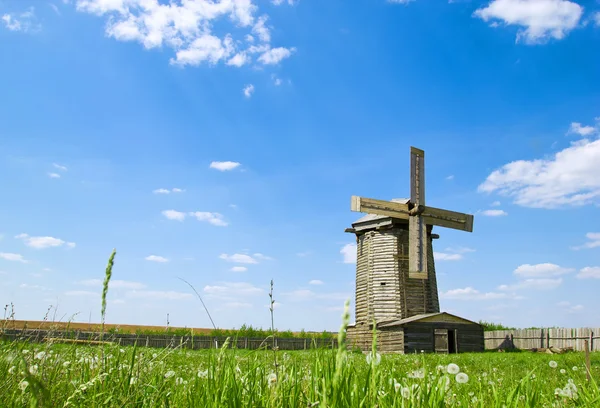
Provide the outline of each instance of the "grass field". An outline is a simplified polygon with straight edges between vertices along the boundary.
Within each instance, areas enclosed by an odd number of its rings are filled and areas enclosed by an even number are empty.
[[[0,406],[79,407],[311,407],[433,407],[453,406],[474,407],[527,407],[600,406],[600,392],[594,381],[588,383],[582,353],[555,355],[527,353],[492,353],[445,355],[377,355],[373,358],[340,350],[317,350],[302,352],[249,351],[228,349],[196,351],[181,349],[128,348],[16,342],[0,343]],[[600,373],[600,356],[592,353],[592,376],[597,379]]]

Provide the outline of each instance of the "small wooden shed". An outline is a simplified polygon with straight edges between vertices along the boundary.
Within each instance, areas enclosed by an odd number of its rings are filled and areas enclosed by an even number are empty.
[[[421,314],[398,320],[387,321],[377,324],[377,348],[382,352],[404,352],[405,354],[419,352],[451,353],[468,352],[484,352],[484,333],[483,326],[478,323],[444,312]]]

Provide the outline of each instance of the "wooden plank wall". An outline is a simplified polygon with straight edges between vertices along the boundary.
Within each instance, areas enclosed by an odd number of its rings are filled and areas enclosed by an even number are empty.
[[[560,348],[571,347],[575,350],[580,351],[584,351],[584,341],[588,340],[591,351],[600,351],[600,328],[549,328],[545,329],[526,329],[485,332],[485,349],[504,349],[514,347],[521,349],[541,348],[556,347]]]

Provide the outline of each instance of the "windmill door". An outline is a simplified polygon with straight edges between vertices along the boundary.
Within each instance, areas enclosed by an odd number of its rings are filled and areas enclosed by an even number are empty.
[[[436,353],[449,353],[449,330],[445,329],[434,329],[434,345]]]

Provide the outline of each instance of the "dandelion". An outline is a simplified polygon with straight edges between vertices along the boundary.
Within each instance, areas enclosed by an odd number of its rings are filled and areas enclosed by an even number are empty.
[[[403,387],[401,393],[402,397],[406,399],[409,399],[410,397],[410,389],[407,387]]]
[[[23,350],[22,351],[23,354],[28,354],[29,352],[29,350],[27,349],[25,349]]]
[[[454,363],[450,363],[447,367],[447,372],[450,374],[458,374],[460,371],[460,369],[458,365]]]
[[[267,376],[267,380],[269,385],[270,386],[276,383],[277,381],[277,375],[275,373],[271,373]]]
[[[373,359],[373,354],[372,352],[367,354],[366,359],[367,363],[369,364],[373,363],[375,365],[379,365],[379,364],[381,360],[381,356],[379,353],[375,353],[374,357]]]
[[[158,353],[153,353],[152,356],[155,360],[156,359],[158,355],[156,354]]]
[[[560,369],[560,373],[563,374],[567,373],[566,372],[566,370],[564,369]]]
[[[556,361],[552,360],[549,362],[549,366],[554,369],[555,367],[556,369],[558,365]]]
[[[29,367],[29,370],[30,374],[35,375],[38,371],[38,367],[37,365],[33,365]]]
[[[197,375],[198,375],[199,378],[206,378],[208,375],[208,370],[203,370],[205,371],[198,371]]]
[[[423,369],[422,368],[409,373],[408,376],[410,378],[417,378],[421,379],[425,377],[424,376],[425,374]]]
[[[397,393],[402,387],[403,386],[394,379],[394,388]]]
[[[16,369],[16,368],[17,367],[13,366],[9,368],[8,373],[10,374],[14,374],[14,373]]]
[[[136,384],[137,380],[137,378],[135,377],[131,377],[130,380],[130,385],[132,385]]]
[[[179,377],[176,380],[176,385],[180,385],[183,384],[184,381],[183,378]]]
[[[469,378],[467,374],[465,373],[459,372],[456,376],[455,378],[457,382],[463,384],[468,382]]]
[[[27,381],[23,380],[19,383],[19,387],[23,393],[28,386],[29,384]]]
[[[42,351],[35,354],[34,358],[40,360],[42,360],[46,355],[47,354],[43,351]]]
[[[164,376],[166,378],[170,378],[174,376],[175,374],[175,372],[171,370],[170,370],[166,372]]]
[[[574,371],[578,371],[578,367],[577,366],[573,366],[572,369]]]
[[[65,362],[64,361],[62,365],[65,369],[66,368],[71,364],[70,361],[66,361]]]
[[[125,353],[125,350],[124,349],[120,349],[119,352],[121,353]]]

